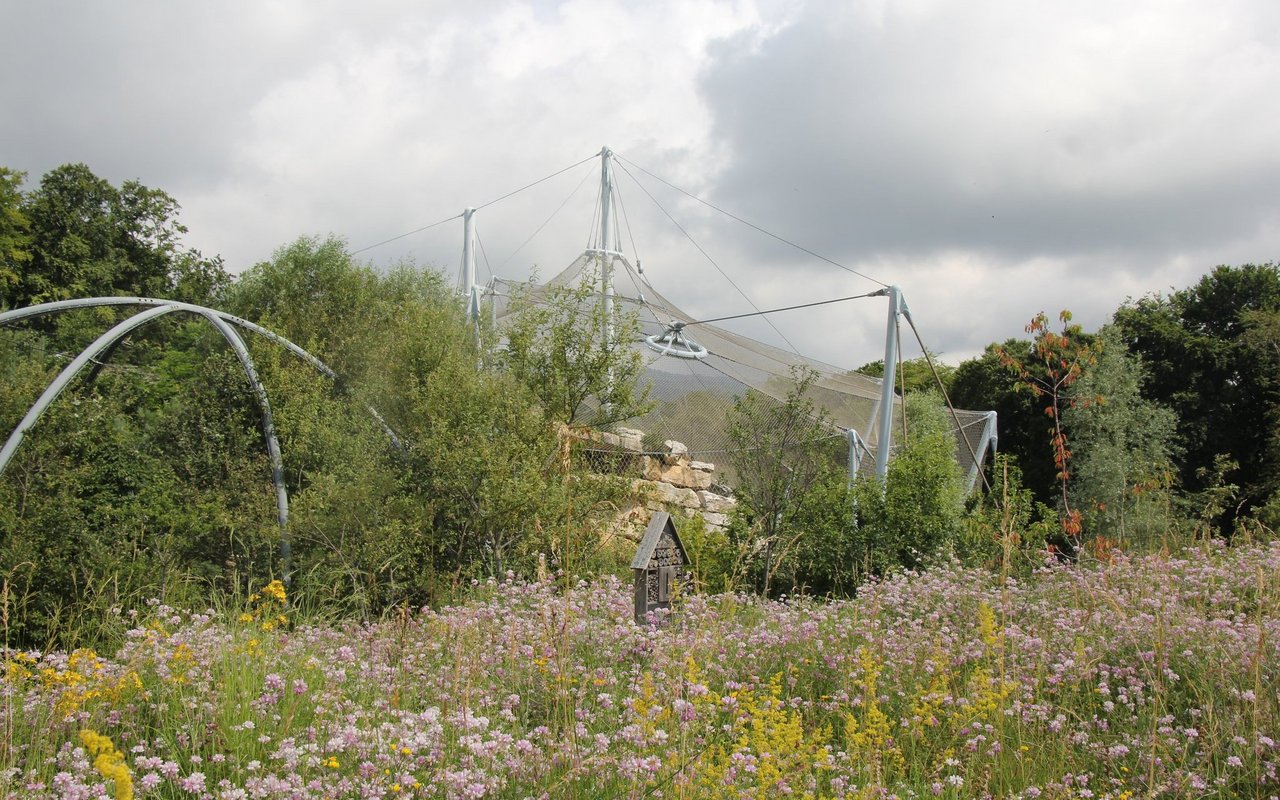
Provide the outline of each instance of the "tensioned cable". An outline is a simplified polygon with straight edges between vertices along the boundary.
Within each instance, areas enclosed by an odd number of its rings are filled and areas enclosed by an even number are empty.
[[[614,188],[616,197],[618,201],[620,216],[626,228],[631,244],[632,251],[635,255],[638,265],[640,261],[640,255],[630,224],[629,217],[626,212],[625,206],[620,188],[615,185]],[[621,249],[619,236],[619,250]]]
[[[496,277],[490,265],[479,231],[479,226],[476,226],[475,231],[475,235],[477,246],[479,247],[485,267],[488,272],[491,280]]]
[[[832,299],[766,310],[758,310],[753,312],[715,318],[701,320],[685,323],[683,327],[688,327],[694,325],[705,324],[788,311],[807,308],[883,295],[877,292],[872,292],[863,294]]]
[[[546,181],[596,158],[601,154],[597,153],[571,165],[492,200],[476,207],[477,211],[488,207]],[[462,217],[462,213],[370,245],[351,251],[351,256],[356,254],[390,243],[414,234],[422,232]]]
[[[526,190],[588,162],[598,157],[601,154],[597,153],[566,167],[493,200],[476,207],[477,211],[481,210]]]
[[[760,310],[750,298],[728,275],[688,232],[644,186],[623,166],[623,170],[676,227],[730,284],[748,303],[753,309]],[[801,355],[798,349],[766,316],[765,321],[796,355]]]
[[[968,436],[963,433],[963,428],[944,384],[936,369],[933,360],[920,335],[909,312],[904,306],[903,313],[921,349],[945,401],[954,423],[962,435],[960,437],[964,442],[972,461],[977,467],[978,474],[982,477],[984,488],[989,492],[993,490],[981,465],[978,460],[977,454],[969,440]]]
[[[351,251],[350,255],[355,255],[398,240],[430,229],[458,219],[462,218],[464,214],[460,213],[459,214],[390,238],[355,250]]]
[[[720,213],[759,232],[809,255],[853,274],[883,286],[888,287],[886,283],[840,263],[769,231],[679,187],[669,182],[641,166],[620,155],[615,150],[614,155],[619,159],[633,166],[659,182]]]
[[[526,240],[519,245],[510,255],[499,264],[498,268],[502,269],[534,239],[539,235],[542,231],[564,208],[580,190],[592,173],[587,171],[583,178],[575,188]]]

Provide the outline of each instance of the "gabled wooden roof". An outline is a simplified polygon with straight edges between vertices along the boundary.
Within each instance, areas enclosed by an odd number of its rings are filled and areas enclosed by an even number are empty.
[[[683,563],[688,564],[690,560],[677,531],[671,516],[668,512],[656,512],[652,517],[631,564],[633,570],[642,570],[647,568],[664,533],[669,532],[680,554]]]

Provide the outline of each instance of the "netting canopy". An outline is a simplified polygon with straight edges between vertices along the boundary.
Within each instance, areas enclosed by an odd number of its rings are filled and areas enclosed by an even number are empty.
[[[498,279],[490,293],[498,326],[512,310],[508,300],[517,287],[535,301],[552,286],[577,286],[582,280],[596,281],[601,274],[612,275],[612,301],[623,314],[634,313],[640,324],[640,335],[632,344],[646,359],[652,411],[626,425],[645,431],[647,441],[675,440],[684,443],[696,460],[723,463],[735,446],[726,432],[726,414],[737,399],[752,390],[782,403],[794,388],[797,370],[809,370],[816,375],[805,396],[824,412],[833,437],[846,437],[859,454],[874,460],[880,446],[880,418],[883,389],[882,379],[839,368],[696,320],[660,294],[622,253],[596,249],[586,251],[565,269],[539,287]],[[994,435],[994,412],[956,411],[953,419],[957,441],[957,458],[972,486]],[[892,399],[893,430],[901,431],[902,403],[896,394]],[[600,302],[604,291],[594,294],[587,302]]]
[[[617,191],[612,168],[614,154],[607,146],[601,150],[599,206],[593,224],[599,223],[598,233],[575,261],[544,284],[536,285],[495,278],[485,293],[498,329],[512,310],[509,298],[517,292],[536,304],[555,288],[596,287],[580,299],[583,304],[598,303],[639,320],[640,333],[630,344],[647,363],[647,382],[654,409],[627,425],[641,430],[650,449],[668,440],[681,441],[696,460],[728,466],[738,445],[729,437],[727,412],[750,391],[783,404],[796,391],[798,378],[806,376],[806,397],[820,413],[832,436],[846,439],[851,472],[866,458],[874,461],[877,475],[883,477],[903,423],[901,398],[879,378],[847,370],[743,336],[711,323],[728,319],[701,321],[683,311],[649,284],[641,269],[624,255],[619,235]],[[982,462],[995,440],[995,412],[955,410],[952,414],[957,458],[972,488],[978,478]],[[883,288],[857,297],[888,299],[886,335],[886,374],[892,376],[898,354],[897,321],[910,318],[898,288],[875,280]],[[464,211],[464,244],[460,286],[473,318],[481,313],[481,288],[475,280],[474,207]],[[694,200],[812,256],[817,255],[658,179],[662,183]],[[857,298],[836,298],[809,305],[818,305]],[[612,338],[606,322],[600,336]],[[657,178],[633,163],[638,172]],[[663,214],[675,223],[674,217],[663,207]],[[682,234],[689,236],[687,229],[676,223]],[[643,193],[658,204],[647,188]],[[591,309],[582,308],[584,319]]]

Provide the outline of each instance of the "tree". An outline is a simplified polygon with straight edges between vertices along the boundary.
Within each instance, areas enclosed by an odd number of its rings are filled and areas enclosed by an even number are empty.
[[[228,297],[229,308],[236,314],[259,322],[311,351],[351,381],[366,370],[363,350],[368,334],[389,324],[398,304],[426,300],[433,303],[439,300],[444,286],[425,273],[420,280],[404,275],[386,281],[367,265],[356,262],[348,252],[345,240],[331,235],[324,239],[303,236],[276,250],[271,259],[257,264],[240,275]]]
[[[1048,504],[1053,502],[1056,494],[1055,468],[1051,454],[1044,446],[1043,426],[1044,414],[1036,398],[1029,392],[1017,389],[1017,380],[1001,362],[999,352],[1030,353],[1031,343],[1025,340],[1009,339],[1001,344],[988,345],[982,356],[962,362],[955,371],[950,392],[954,405],[959,408],[988,409],[997,411],[998,437],[1000,452],[1014,459],[1024,484],[1038,502]],[[990,485],[995,485],[997,476],[988,469],[991,478]]]
[[[775,581],[792,588],[806,586],[820,590],[851,589],[857,582],[843,579],[837,573],[847,562],[832,545],[846,538],[852,524],[847,472],[841,458],[845,440],[806,394],[818,376],[811,369],[794,372],[792,387],[782,403],[751,389],[736,401],[727,418],[727,432],[734,447],[728,458],[738,478],[734,535],[751,555],[750,570],[766,594],[777,587]]]
[[[24,196],[20,210],[30,224],[30,259],[16,284],[10,287],[4,301],[15,306],[73,298],[122,294],[126,295],[171,297],[182,286],[186,299],[202,303],[227,282],[220,259],[206,260],[196,251],[184,248],[179,241],[186,228],[177,221],[179,206],[173,198],[161,190],[149,188],[135,181],[125,181],[118,189],[81,164],[63,165],[45,174],[37,188]]]
[[[1154,295],[1123,305],[1113,318],[1129,350],[1142,358],[1148,372],[1142,388],[1145,396],[1172,409],[1177,416],[1177,444],[1180,484],[1193,494],[1207,488],[1223,459],[1236,463],[1222,478],[1243,488],[1239,509],[1226,512],[1218,522],[1228,526],[1238,513],[1245,514],[1280,490],[1280,450],[1274,433],[1280,425],[1280,363],[1267,355],[1271,321],[1280,309],[1280,272],[1274,264],[1217,267],[1195,285],[1166,296]]]
[[[0,167],[0,308],[11,304],[11,294],[22,280],[22,275],[31,259],[31,243],[30,222],[23,213],[21,207],[22,197],[20,188],[26,177],[23,173]]]
[[[1033,336],[1030,354],[998,348],[997,354],[1002,365],[1016,377],[1018,387],[1032,394],[1043,406],[1045,414],[1051,421],[1049,441],[1059,487],[1059,513],[1066,546],[1073,552],[1080,545],[1081,515],[1071,504],[1069,491],[1072,455],[1063,421],[1063,413],[1068,406],[1077,404],[1092,405],[1098,398],[1074,396],[1070,394],[1071,387],[1097,359],[1097,345],[1085,339],[1079,326],[1071,324],[1071,313],[1065,310],[1059,314],[1063,332],[1056,333],[1050,329],[1047,316],[1040,311],[1027,326],[1026,331]]]
[[[1080,376],[1067,393],[1072,400],[1063,412],[1063,425],[1071,437],[1074,468],[1070,489],[1072,507],[1080,510],[1085,532],[1102,541],[1123,544],[1151,541],[1164,536],[1172,525],[1173,442],[1176,420],[1172,412],[1140,394],[1144,371],[1141,361],[1127,352],[1119,331],[1113,326],[1104,326],[1097,335],[1097,362]]]
[[[611,313],[600,303],[595,286],[599,279],[588,270],[576,287],[553,286],[536,294],[532,283],[517,292],[511,323],[506,327],[507,349],[499,357],[499,365],[533,392],[550,418],[572,428],[586,426],[601,428],[641,415],[650,408],[647,386],[638,385],[644,372],[644,359],[634,345],[640,331],[636,314],[624,314],[617,305]],[[607,338],[604,333],[607,327],[611,332]]]

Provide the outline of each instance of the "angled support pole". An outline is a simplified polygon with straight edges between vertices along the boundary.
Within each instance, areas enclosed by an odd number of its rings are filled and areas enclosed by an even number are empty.
[[[978,480],[988,452],[994,453],[998,448],[997,411],[988,411],[979,443],[975,451],[975,458],[967,479],[967,491],[972,492]]]
[[[852,488],[858,476],[863,460],[870,452],[865,442],[856,430],[851,428],[845,431],[846,440],[848,447],[848,462],[849,484]]]
[[[886,480],[892,435],[894,388],[899,347],[898,334],[898,321],[904,307],[901,289],[894,284],[877,293],[886,295],[889,300],[883,375],[878,413],[878,433],[876,443],[876,476],[882,483]]]
[[[475,242],[475,231],[474,216],[476,209],[469,207],[463,211],[464,229],[464,242],[462,259],[463,273],[461,289],[465,297],[467,318],[474,326],[479,324],[479,288],[476,283]]]

